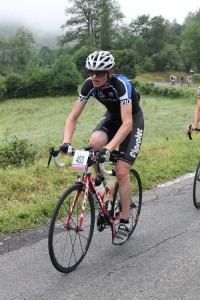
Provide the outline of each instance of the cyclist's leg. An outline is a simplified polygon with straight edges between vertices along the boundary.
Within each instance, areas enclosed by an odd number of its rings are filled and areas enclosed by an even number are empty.
[[[94,132],[93,132],[90,138],[89,143],[89,144],[94,150],[102,148],[103,146],[107,144],[108,141],[108,137],[106,133],[102,131],[96,131]]]
[[[129,173],[130,173],[131,165],[123,161],[119,160],[118,159],[117,163],[115,171],[116,171],[117,180],[119,185],[120,198],[122,209],[122,213],[121,218],[123,219],[127,219],[129,214],[130,205],[131,197],[131,190],[132,190]]]
[[[129,176],[129,172],[131,167],[134,163],[136,159],[139,152],[142,141],[144,129],[144,122],[143,115],[142,111],[139,111],[135,116],[134,114],[133,123],[133,127],[131,132],[121,144],[119,147],[120,157],[118,163],[117,161],[116,171],[120,189],[123,189],[124,180],[124,176],[125,176],[125,180],[129,180],[126,178]]]
[[[121,245],[128,239],[130,230],[129,217],[129,213],[131,201],[131,195],[132,189],[130,179],[130,174],[129,176],[131,165],[123,161],[119,160],[117,161],[116,170],[116,174],[119,186],[119,190],[121,206],[122,212],[118,227],[113,240],[113,244],[117,245]]]
[[[113,241],[114,244],[119,245],[123,244],[127,240],[129,236],[129,232],[128,230],[130,227],[128,219],[129,215],[130,206],[131,200],[132,186],[130,180],[130,172],[131,166],[134,162],[139,152],[142,140],[144,127],[143,113],[140,110],[134,117],[133,127],[132,131],[122,143],[119,148],[120,154],[120,158],[117,163],[116,168],[116,175],[118,180],[120,196],[120,199],[122,207],[122,213],[119,227],[115,237]]]
[[[90,139],[89,141],[89,145],[93,147],[93,149],[98,149],[103,147],[104,146],[112,139],[116,132],[116,129],[111,119],[113,119],[112,118],[111,114],[107,111],[99,122],[94,129]]]

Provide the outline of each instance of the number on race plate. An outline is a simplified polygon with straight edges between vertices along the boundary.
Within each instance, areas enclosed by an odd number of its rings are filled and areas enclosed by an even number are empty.
[[[72,165],[73,168],[76,168],[84,170],[86,166],[89,154],[89,151],[77,150],[76,149],[73,160]]]

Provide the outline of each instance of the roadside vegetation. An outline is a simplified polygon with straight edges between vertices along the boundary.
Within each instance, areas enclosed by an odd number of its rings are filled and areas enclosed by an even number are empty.
[[[65,120],[76,98],[78,87],[88,75],[85,65],[85,61],[88,54],[94,51],[104,49],[110,50],[116,60],[115,73],[125,74],[130,78],[141,95],[141,106],[144,112],[145,122],[145,133],[140,153],[135,165],[141,176],[144,190],[152,189],[159,184],[178,177],[186,173],[194,171],[198,158],[198,136],[194,133],[194,139],[190,142],[185,133],[186,126],[192,121],[197,94],[197,87],[200,81],[200,67],[199,44],[196,37],[200,35],[200,9],[193,13],[189,12],[185,19],[184,24],[178,24],[175,19],[172,23],[160,16],[151,17],[147,15],[139,16],[128,24],[123,23],[125,17],[121,12],[119,2],[112,0],[104,0],[84,1],[72,0],[65,11],[66,21],[62,28],[62,33],[58,38],[58,43],[56,47],[38,44],[35,40],[33,33],[26,28],[16,28],[10,34],[6,34],[7,30],[0,30],[0,189],[0,235],[40,226],[48,222],[56,202],[67,186],[71,185],[76,178],[76,172],[70,168],[71,158],[66,158],[67,169],[59,169],[52,165],[47,169],[47,164],[49,147],[53,146],[57,147],[62,143]],[[91,98],[78,122],[73,142],[74,148],[80,148],[88,143],[88,139],[98,119],[104,113],[104,108]],[[154,86],[153,82],[169,82],[170,73],[177,76],[177,85],[181,76],[193,75],[193,87],[184,86],[180,88]]]
[[[0,235],[27,229],[38,227],[48,222],[56,202],[65,189],[76,180],[76,171],[71,169],[71,158],[63,158],[66,162],[66,168],[58,169],[52,164],[47,170],[47,164],[49,147],[53,146],[57,147],[62,143],[65,120],[71,108],[76,97],[71,96],[67,97],[52,97],[32,99],[13,99],[0,102],[0,175]],[[189,140],[185,133],[187,125],[192,121],[196,100],[190,87],[191,96],[172,99],[166,97],[141,94],[140,103],[145,115],[145,132],[141,150],[134,167],[138,170],[141,176],[144,191],[155,187],[159,184],[178,177],[189,172],[194,172],[199,156],[197,149],[199,148],[199,140],[198,133],[193,135],[193,141]],[[79,120],[73,142],[73,146],[78,149],[87,144],[88,139],[96,122],[104,111],[104,107],[91,98]],[[180,88],[183,94],[185,88]]]

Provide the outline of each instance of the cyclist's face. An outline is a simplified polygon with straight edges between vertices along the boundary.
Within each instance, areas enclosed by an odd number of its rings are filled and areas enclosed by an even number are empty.
[[[109,78],[109,72],[111,71],[94,71],[90,70],[89,73],[89,74],[91,77],[93,85],[96,88],[103,87],[107,82]]]

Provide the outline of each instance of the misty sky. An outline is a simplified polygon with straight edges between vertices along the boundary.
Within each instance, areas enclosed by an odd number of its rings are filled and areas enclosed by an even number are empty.
[[[16,22],[30,29],[33,28],[39,29],[42,31],[50,31],[54,30],[60,32],[60,27],[65,21],[65,15],[64,10],[70,3],[66,0],[0,0],[0,23],[7,23]],[[182,24],[188,12],[196,12],[200,7],[200,0],[195,0],[183,1],[177,0],[150,0],[152,1],[144,0],[140,0],[136,1],[132,0],[118,0],[122,11],[126,17],[123,22],[129,22],[133,19],[137,19],[137,16],[145,14],[151,17],[162,15],[166,19],[172,22],[175,18],[179,24]]]

